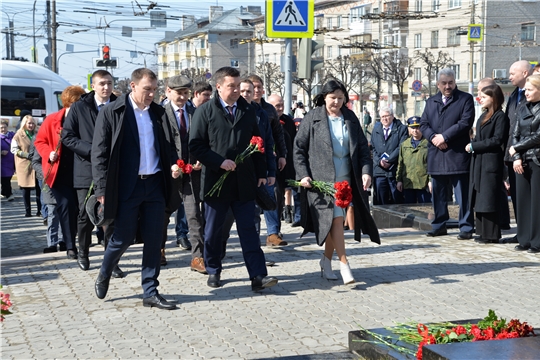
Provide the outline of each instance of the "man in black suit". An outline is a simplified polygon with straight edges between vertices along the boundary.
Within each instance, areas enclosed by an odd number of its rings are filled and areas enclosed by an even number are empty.
[[[74,161],[73,184],[77,192],[79,207],[77,227],[77,234],[79,246],[77,259],[79,267],[84,271],[89,269],[90,263],[88,255],[91,242],[92,231],[94,227],[87,214],[85,204],[92,182],[91,151],[96,119],[100,110],[107,104],[116,100],[116,96],[112,94],[113,86],[113,77],[107,70],[97,70],[92,75],[92,92],[82,95],[80,100],[73,104],[64,122],[62,133],[62,141],[65,146],[74,152]],[[104,243],[106,248],[114,226],[110,224],[105,230]],[[112,276],[116,278],[125,276],[117,265],[113,271]]]
[[[223,249],[222,242],[222,227],[230,207],[235,217],[243,255],[252,285],[252,290],[257,291],[276,285],[278,280],[276,278],[267,276],[265,258],[253,220],[255,205],[256,187],[266,185],[266,167],[264,154],[255,153],[237,165],[233,159],[247,148],[253,136],[261,136],[257,122],[256,108],[240,96],[240,74],[237,69],[230,67],[222,67],[212,76],[216,83],[216,92],[214,98],[198,108],[193,117],[189,146],[190,151],[203,165],[201,193],[205,208],[205,242],[204,253],[206,269],[209,275],[207,285],[216,288],[221,286],[220,276],[222,269],[221,257]],[[230,171],[223,185],[222,190],[210,196],[208,193],[222,175]]]
[[[122,255],[132,243],[138,226],[144,243],[141,276],[143,291],[143,306],[148,307],[157,307],[161,309],[175,309],[176,305],[164,299],[157,291],[160,268],[160,250],[166,202],[170,195],[171,177],[178,178],[180,172],[170,170],[176,158],[174,147],[170,139],[170,131],[164,109],[152,101],[157,87],[157,77],[151,70],[143,68],[133,71],[131,78],[131,93],[120,97],[115,102],[105,106],[100,112],[97,118],[91,153],[93,178],[96,198],[104,207],[104,218],[110,221],[114,218],[115,228],[105,252],[103,262],[95,284],[97,298],[103,299],[107,293],[112,272]]]

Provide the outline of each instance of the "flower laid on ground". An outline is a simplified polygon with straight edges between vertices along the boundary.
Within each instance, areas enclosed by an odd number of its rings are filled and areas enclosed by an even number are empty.
[[[264,148],[264,142],[262,138],[257,136],[253,136],[250,141],[250,143],[246,149],[241,153],[236,156],[235,160],[235,164],[237,165],[243,162],[247,158],[253,154],[257,152],[264,153],[265,149]],[[227,177],[231,171],[229,170],[224,173],[218,180],[210,190],[207,194],[207,196],[213,196],[216,192],[219,197],[224,182]]]
[[[334,198],[336,206],[343,208],[347,208],[352,200],[352,189],[347,181],[344,181],[333,183],[321,181],[313,180],[311,182],[312,188],[316,191],[323,193],[324,195],[328,195]],[[287,184],[293,187],[297,187],[301,186],[300,181],[290,179],[286,180]]]
[[[193,168],[193,166],[192,165],[188,163],[184,163],[184,161],[182,160],[177,160],[177,163],[172,166],[171,169],[172,171],[176,171],[180,170],[181,171],[181,175],[185,174],[189,174],[192,172]]]
[[[497,340],[521,337],[536,336],[532,327],[525,322],[514,319],[507,323],[505,319],[499,318],[494,311],[490,309],[488,315],[482,320],[475,324],[436,323],[427,325],[420,323],[405,323],[399,324],[395,327],[387,329],[399,336],[398,340],[408,344],[417,345],[418,348],[415,354],[418,360],[422,360],[422,351],[424,345],[435,344],[446,344],[454,342],[471,342],[489,340]],[[411,350],[401,346],[396,345],[395,338],[383,337],[368,330],[362,329],[376,340],[365,340],[368,342],[379,344],[383,344],[403,353],[410,355],[412,354]]]
[[[10,294],[6,294],[0,290],[1,307],[0,322],[3,322],[5,318],[5,315],[13,314],[9,311],[9,309],[12,305],[12,303],[10,299]],[[0,288],[2,288],[1,284]]]

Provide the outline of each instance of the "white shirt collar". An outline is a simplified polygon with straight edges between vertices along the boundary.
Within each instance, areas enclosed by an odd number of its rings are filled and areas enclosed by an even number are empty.
[[[149,105],[144,107],[142,110],[139,108],[132,98],[130,93],[128,97],[134,110],[143,111],[148,111],[149,109]]]

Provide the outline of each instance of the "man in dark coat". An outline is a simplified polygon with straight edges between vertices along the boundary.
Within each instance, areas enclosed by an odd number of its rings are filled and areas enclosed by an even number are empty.
[[[373,150],[373,171],[375,192],[374,205],[398,204],[403,203],[403,195],[397,188],[396,173],[399,156],[400,144],[408,138],[408,128],[404,126],[400,120],[394,117],[392,109],[388,107],[384,107],[380,109],[381,121],[374,126],[371,137],[371,143]]]
[[[102,109],[97,118],[91,153],[92,169],[96,198],[104,207],[104,218],[108,220],[114,219],[115,223],[114,231],[104,255],[103,262],[95,284],[96,297],[102,299],[106,296],[112,271],[122,255],[132,243],[135,237],[138,225],[144,243],[141,274],[143,291],[143,305],[147,307],[157,307],[161,309],[173,309],[177,306],[165,300],[158,292],[160,265],[160,251],[166,203],[171,193],[171,177],[178,178],[181,172],[172,170],[171,166],[176,162],[176,153],[164,109],[152,101],[157,87],[157,77],[150,69],[140,68],[132,73],[130,86],[132,90],[130,94],[122,96]]]
[[[173,182],[175,186],[169,206],[166,211],[162,247],[162,266],[165,259],[165,244],[167,237],[167,227],[170,216],[183,203],[190,233],[191,234],[189,248],[192,252],[191,270],[206,274],[203,257],[204,241],[203,229],[204,221],[200,206],[200,180],[201,166],[194,157],[190,155],[188,146],[192,115],[195,109],[187,103],[192,83],[185,75],[170,77],[167,84],[167,97],[169,101],[165,106],[166,113],[172,132],[172,137],[175,145],[178,158],[183,160],[185,164],[192,164],[193,170],[191,174],[183,174],[182,177]]]
[[[428,173],[432,179],[432,195],[435,218],[432,222],[432,231],[428,232],[427,236],[438,236],[447,234],[446,223],[449,219],[446,192],[448,185],[453,184],[456,200],[460,206],[459,221],[460,232],[457,239],[472,239],[473,225],[473,214],[470,210],[468,201],[469,185],[470,155],[465,151],[465,147],[470,141],[469,133],[474,121],[474,104],[472,96],[457,89],[455,81],[455,73],[452,69],[446,68],[439,71],[437,78],[437,86],[440,91],[428,99],[421,120],[421,131],[429,142],[428,153]]]
[[[255,108],[240,96],[240,74],[237,69],[230,67],[222,67],[213,76],[216,83],[216,92],[214,98],[201,106],[195,113],[192,123],[189,146],[191,153],[203,164],[201,194],[205,208],[205,265],[209,276],[207,284],[211,287],[221,287],[220,275],[222,270],[221,256],[222,252],[222,227],[229,208],[233,209],[245,263],[252,283],[252,290],[257,291],[277,284],[277,278],[267,276],[265,260],[253,219],[257,186],[265,186],[267,173],[264,154],[256,152],[239,164],[233,160],[248,147],[253,136],[260,136]],[[228,173],[227,177],[221,190],[209,196],[210,191],[222,175]]]
[[[524,93],[525,92],[524,88],[527,77],[531,75],[532,72],[530,64],[527,60],[520,60],[512,64],[510,68],[510,73],[509,80],[515,88],[508,100],[506,106],[506,114],[508,117],[510,122],[509,127],[509,135],[505,153],[504,159],[508,172],[508,180],[510,187],[510,193],[513,205],[515,218],[517,219],[516,190],[516,176],[513,167],[513,160],[508,151],[512,144],[512,133],[514,129],[517,118],[517,113],[520,106],[527,102]],[[517,234],[512,241],[517,242]]]
[[[79,248],[77,261],[80,268],[84,271],[89,270],[89,249],[91,242],[92,231],[94,227],[89,218],[85,206],[92,182],[91,151],[96,119],[101,108],[107,104],[116,100],[116,96],[112,94],[113,86],[113,77],[107,70],[97,70],[92,75],[92,92],[82,95],[80,100],[73,104],[64,122],[62,133],[62,143],[74,153],[74,161],[73,184],[77,194],[79,209],[77,228],[77,233]],[[113,230],[113,225],[106,226],[105,243],[105,248]],[[116,278],[125,276],[117,265],[113,271],[112,276]]]

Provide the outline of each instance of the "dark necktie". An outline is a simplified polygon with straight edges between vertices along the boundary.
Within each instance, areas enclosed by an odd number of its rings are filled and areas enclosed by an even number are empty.
[[[234,119],[233,106],[226,106],[226,107],[228,111],[229,116],[227,117],[229,117],[229,121],[232,123],[234,123]]]
[[[180,130],[180,132],[181,138],[185,138],[187,134],[187,129],[186,124],[184,118],[182,109],[180,109],[178,110],[179,114]]]
[[[526,91],[521,89],[519,90],[518,91],[518,95],[517,102],[520,103],[521,99],[525,98],[524,97],[524,92]]]
[[[384,132],[384,136],[385,142],[388,138],[388,136],[389,128],[385,128],[384,130],[385,134]]]
[[[104,105],[105,104],[102,104],[98,105],[98,112],[101,110]]]

